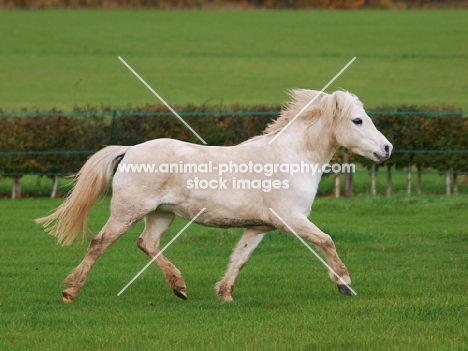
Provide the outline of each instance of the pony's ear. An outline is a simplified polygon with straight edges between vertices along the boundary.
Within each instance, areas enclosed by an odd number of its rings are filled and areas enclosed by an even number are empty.
[[[339,96],[338,98],[337,92],[335,92],[328,96],[328,98],[327,109],[330,116],[335,116],[340,109]]]
[[[334,97],[336,109],[337,110],[341,111],[343,108],[343,92],[341,91],[336,91],[332,94]]]

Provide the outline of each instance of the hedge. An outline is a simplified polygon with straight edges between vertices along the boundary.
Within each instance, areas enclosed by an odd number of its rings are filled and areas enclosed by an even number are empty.
[[[0,113],[0,123],[2,134],[0,141],[0,175],[16,177],[26,174],[61,175],[77,173],[89,155],[109,144],[133,145],[157,138],[173,138],[189,142],[200,143],[194,134],[190,131],[162,105],[147,105],[139,107],[76,107],[72,113],[64,113],[57,110],[45,111],[23,111],[19,113]],[[378,165],[362,157],[350,154],[350,159],[370,169],[381,167],[400,169],[415,167],[421,172],[430,168],[441,172],[466,173],[468,169],[468,119],[463,117],[461,110],[452,107],[424,106],[404,106],[384,106],[367,111],[373,118],[375,125],[394,145],[395,153],[387,162]],[[202,136],[209,145],[234,145],[262,133],[268,123],[278,116],[281,106],[254,105],[250,106],[230,105],[173,106],[189,125]],[[340,163],[343,152],[337,152],[333,160]]]

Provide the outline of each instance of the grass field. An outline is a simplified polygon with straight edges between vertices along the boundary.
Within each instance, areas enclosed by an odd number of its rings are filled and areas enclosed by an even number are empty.
[[[158,92],[170,103],[201,103],[209,101],[215,103],[282,103],[287,100],[286,89],[300,87],[320,90],[353,56],[358,59],[327,91],[332,91],[341,87],[356,93],[368,108],[384,104],[453,104],[468,111],[468,46],[466,40],[468,24],[466,11],[155,11],[84,11],[54,10],[50,11],[0,11],[0,53],[0,108],[11,110],[35,106],[46,109],[54,106],[69,112],[74,105],[114,105],[155,103],[157,99],[116,59],[120,54]]]
[[[311,219],[334,238],[341,258],[348,265],[358,297],[341,296],[327,276],[325,269],[295,238],[278,233],[267,236],[239,277],[233,303],[227,304],[216,300],[213,285],[223,273],[233,246],[240,236],[240,230],[216,230],[193,225],[167,249],[167,255],[181,270],[187,282],[189,301],[183,301],[173,296],[156,267],[151,267],[118,298],[117,293],[148,261],[134,244],[142,228],[141,224],[121,239],[98,261],[74,304],[66,305],[61,302],[61,280],[82,260],[86,247],[61,247],[32,222],[33,218],[44,215],[61,202],[44,199],[27,199],[19,201],[0,201],[0,281],[0,342],[3,350],[274,350],[468,350],[467,277],[468,223],[466,219],[468,199],[465,195],[456,197],[425,197],[360,198],[341,200],[318,198]],[[90,224],[94,231],[98,230],[107,217],[109,201],[104,199],[93,211]],[[185,223],[177,220],[163,241],[167,242]]]

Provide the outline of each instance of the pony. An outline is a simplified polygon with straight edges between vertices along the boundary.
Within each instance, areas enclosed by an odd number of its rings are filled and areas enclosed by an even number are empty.
[[[223,301],[231,301],[236,278],[266,233],[278,229],[288,234],[295,233],[321,250],[329,266],[339,275],[329,274],[341,294],[351,295],[351,281],[347,268],[337,254],[335,245],[330,235],[323,232],[308,219],[322,174],[321,170],[330,160],[339,145],[376,162],[382,162],[390,157],[393,146],[376,128],[356,95],[346,91],[339,91],[329,94],[312,90],[296,89],[290,91],[291,101],[283,107],[278,118],[267,126],[262,134],[234,146],[204,146],[166,138],[153,140],[132,146],[107,146],[91,156],[77,174],[75,186],[66,199],[52,214],[35,220],[64,245],[70,245],[78,235],[85,239],[88,235],[87,219],[94,203],[106,193],[113,175],[110,216],[100,232],[93,237],[83,260],[64,281],[66,288],[62,293],[63,303],[73,302],[96,261],[111,245],[143,218],[146,225],[136,245],[151,259],[160,254],[155,260],[176,296],[187,300],[187,288],[181,273],[160,251],[160,240],[176,216],[189,220],[196,218],[195,222],[205,226],[224,228],[236,227],[245,229],[230,258],[226,273],[216,285],[217,296]],[[298,164],[317,166],[318,172],[298,171]],[[192,172],[184,172],[185,165],[189,165]],[[297,115],[307,104],[311,104],[302,113]],[[148,168],[135,168],[142,165]]]

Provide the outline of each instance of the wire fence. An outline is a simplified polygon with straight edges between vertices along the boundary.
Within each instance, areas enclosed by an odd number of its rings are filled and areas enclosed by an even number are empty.
[[[113,144],[134,145],[148,140],[165,137],[197,143],[197,139],[169,112],[164,107],[149,105],[141,108],[115,109],[104,108],[100,111],[91,108],[68,113],[58,111],[38,112],[0,113],[0,124],[2,135],[0,142],[0,176],[18,178],[25,175],[62,176],[76,173],[89,156],[105,146]],[[387,109],[367,110],[378,129],[391,140],[395,148],[391,159],[378,167],[372,166],[370,162],[350,154],[350,161],[361,164],[361,168],[357,173],[373,172],[382,173],[381,169],[392,170],[395,174],[402,173],[435,174],[448,174],[452,176],[468,174],[468,120],[461,111],[451,107],[431,107],[426,110],[419,110],[413,105]],[[236,106],[233,110],[220,106],[182,106],[177,109],[179,114],[205,138],[209,145],[234,145],[261,133],[272,120],[279,116],[282,106]],[[344,150],[339,150],[332,160],[338,163],[343,161]]]

